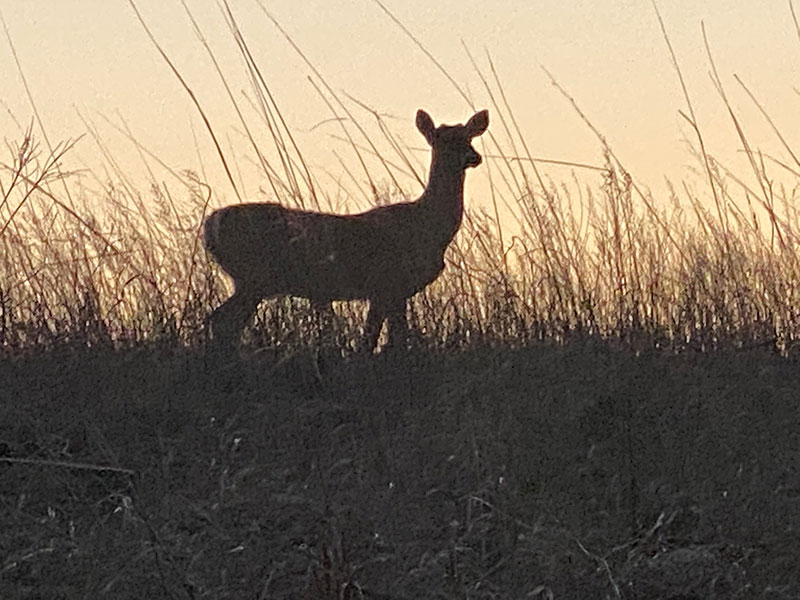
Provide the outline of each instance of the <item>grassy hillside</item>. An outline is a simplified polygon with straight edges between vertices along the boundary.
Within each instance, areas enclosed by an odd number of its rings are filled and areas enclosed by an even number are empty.
[[[70,167],[71,141],[50,147],[27,129],[0,165],[0,598],[264,598],[355,599],[477,598],[774,599],[800,598],[800,382],[796,341],[800,338],[800,222],[797,154],[778,130],[779,151],[762,153],[750,144],[718,80],[716,84],[752,170],[733,174],[707,150],[688,95],[682,115],[689,125],[701,183],[676,185],[668,198],[655,198],[630,175],[593,123],[606,164],[565,184],[550,177],[543,161],[532,159],[490,60],[485,73],[476,64],[491,117],[480,168],[491,184],[481,211],[468,195],[466,219],[447,254],[444,274],[409,304],[412,348],[372,355],[356,351],[365,306],[337,303],[333,325],[322,336],[307,301],[277,298],[263,303],[238,355],[213,356],[205,351],[206,317],[229,293],[230,286],[202,249],[199,233],[208,211],[230,201],[191,172],[175,172],[128,134],[150,177],[144,187],[118,168],[94,129],[89,132],[108,162],[95,173]],[[414,196],[426,179],[417,159],[378,112],[358,121],[365,106],[338,95],[311,65],[312,81],[345,133],[352,162],[333,186],[324,186],[306,163],[245,41],[229,23],[253,88],[238,110],[248,141],[270,202],[343,212]],[[213,115],[202,115],[216,142]],[[218,155],[236,188],[224,151]]]
[[[0,438],[5,461],[0,466],[2,540],[0,596],[10,598],[147,597],[164,598],[313,598],[526,597],[598,598],[793,598],[800,593],[799,485],[797,476],[800,380],[796,363],[764,351],[668,356],[617,349],[601,343],[575,341],[565,345],[535,344],[516,350],[486,347],[447,352],[419,349],[394,355],[341,358],[330,352],[300,353],[280,362],[263,354],[224,366],[209,364],[205,354],[177,348],[55,349],[1,362]]]

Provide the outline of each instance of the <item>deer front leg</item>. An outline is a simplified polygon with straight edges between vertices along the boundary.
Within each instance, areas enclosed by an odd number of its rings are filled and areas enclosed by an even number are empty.
[[[238,287],[233,295],[216,309],[212,313],[209,318],[214,348],[234,348],[238,343],[242,332],[255,311],[260,301],[260,296],[249,293]]]
[[[385,309],[380,301],[370,300],[370,303],[368,315],[364,330],[364,337],[362,349],[372,352],[376,349],[383,323],[386,317]]]
[[[401,348],[407,348],[409,332],[406,309],[406,300],[402,299],[401,301],[394,303],[388,312],[387,317],[388,337],[385,349],[390,350]]]

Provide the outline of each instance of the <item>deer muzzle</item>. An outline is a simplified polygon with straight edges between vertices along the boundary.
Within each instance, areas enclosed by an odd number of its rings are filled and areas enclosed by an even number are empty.
[[[481,164],[482,158],[477,152],[473,151],[467,155],[465,163],[466,167],[476,167]]]

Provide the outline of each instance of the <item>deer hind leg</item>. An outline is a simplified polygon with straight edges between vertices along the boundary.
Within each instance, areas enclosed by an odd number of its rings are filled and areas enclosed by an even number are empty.
[[[238,286],[233,295],[216,309],[212,313],[209,318],[214,346],[218,348],[222,347],[233,348],[238,344],[242,332],[258,306],[261,296],[250,293]]]
[[[334,340],[336,336],[335,325],[336,316],[331,303],[311,300],[311,305],[315,327],[316,327],[319,340],[321,344],[327,341]]]

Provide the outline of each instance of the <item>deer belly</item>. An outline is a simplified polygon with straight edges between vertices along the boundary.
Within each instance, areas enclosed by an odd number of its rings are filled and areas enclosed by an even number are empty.
[[[264,286],[278,288],[273,292],[309,298],[321,302],[336,300],[368,299],[377,297],[405,299],[420,291],[435,279],[444,268],[443,255],[421,256],[401,251],[390,253],[376,251],[371,253],[353,256],[346,253],[329,252],[324,254],[311,253],[304,256],[287,257],[282,265],[273,265],[271,282],[264,280]]]

